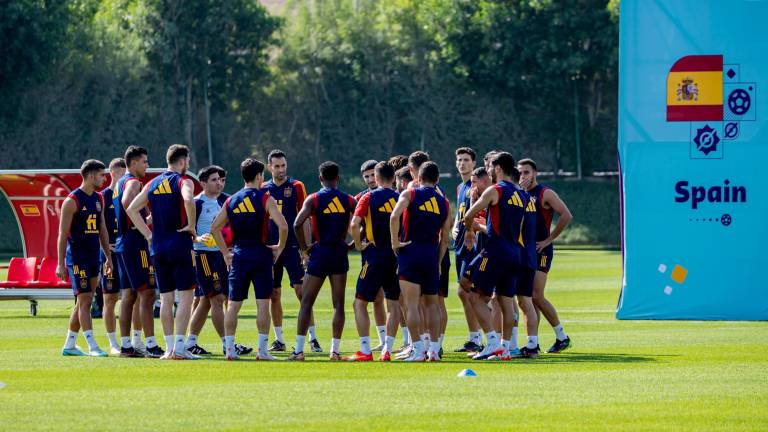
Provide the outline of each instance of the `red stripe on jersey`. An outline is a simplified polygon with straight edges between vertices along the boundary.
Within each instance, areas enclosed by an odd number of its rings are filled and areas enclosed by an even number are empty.
[[[544,207],[543,202],[544,202],[543,197],[544,192],[550,188],[542,187],[539,192],[539,195],[537,203],[541,213],[543,219],[548,232],[550,230],[551,224],[553,217],[553,209],[551,208],[548,209]]]
[[[356,207],[353,215],[364,219],[366,215],[369,215],[369,211],[370,193],[367,193],[358,200],[357,207]]]
[[[318,203],[316,193],[313,193],[306,198],[312,200],[311,222],[314,241],[319,242],[320,238],[317,223],[316,210],[317,212]]]
[[[408,232],[410,217],[409,207],[414,204],[415,189],[411,188],[412,189],[408,189],[410,197],[409,196],[410,202],[407,208],[404,210],[402,218],[403,218],[403,225],[402,223],[403,231],[403,236],[402,234],[403,241],[408,241]]]
[[[181,175],[180,177],[177,186],[179,189],[180,216],[180,228],[187,226],[187,217],[185,207],[184,199],[181,191],[184,179]]]
[[[492,186],[496,189],[498,196],[498,202],[494,205],[489,206],[488,212],[493,230],[495,231],[497,235],[501,236],[500,227],[500,208],[502,196],[502,189],[500,185],[496,185]]]

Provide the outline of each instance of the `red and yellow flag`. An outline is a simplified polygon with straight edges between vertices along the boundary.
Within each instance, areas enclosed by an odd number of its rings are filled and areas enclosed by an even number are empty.
[[[722,121],[723,115],[723,80],[722,75],[723,55],[693,55],[680,58],[670,69],[667,80],[667,121]]]

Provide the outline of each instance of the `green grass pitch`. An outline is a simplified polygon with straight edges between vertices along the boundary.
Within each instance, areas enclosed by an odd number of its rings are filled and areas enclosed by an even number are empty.
[[[67,358],[60,356],[70,303],[62,301],[41,301],[37,318],[29,316],[27,301],[0,302],[0,430],[261,430],[465,430],[534,428],[544,430],[586,431],[607,430],[731,431],[768,429],[768,325],[763,322],[710,322],[618,321],[613,317],[620,284],[620,253],[592,251],[558,251],[547,290],[574,342],[574,348],[559,355],[543,355],[538,359],[499,363],[477,363],[450,352],[440,364],[330,363],[326,354],[311,355],[305,363],[255,362],[253,356],[236,363],[224,362],[221,355],[202,361],[168,362],[146,359],[96,358]],[[445,346],[447,352],[464,342],[467,331],[454,283],[448,303],[450,320]],[[360,260],[354,255],[347,293],[347,321],[341,348],[346,354],[355,351],[358,343],[351,305]],[[330,293],[324,288],[315,310],[320,341],[327,352],[330,342]],[[241,316],[238,340],[252,345],[256,342],[255,305],[251,299]],[[287,344],[292,344],[298,302],[286,292],[285,301]],[[209,322],[201,335],[201,345],[219,353],[220,343]],[[549,346],[555,336],[546,323],[540,327],[542,349]],[[94,328],[102,347],[108,346],[102,322],[96,319]],[[478,378],[456,378],[456,374],[465,367],[476,370]]]

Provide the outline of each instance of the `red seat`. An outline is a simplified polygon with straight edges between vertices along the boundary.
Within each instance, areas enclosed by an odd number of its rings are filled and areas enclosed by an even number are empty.
[[[24,287],[28,287],[30,283],[36,280],[38,257],[23,258],[16,257],[11,259],[8,270],[6,282],[0,282],[0,287],[5,288]]]
[[[46,257],[42,259],[37,280],[29,283],[26,287],[41,288],[66,288],[70,286],[70,283],[66,280],[69,276],[65,276],[65,280],[60,280],[56,274],[56,270],[58,263],[58,259],[55,257]]]

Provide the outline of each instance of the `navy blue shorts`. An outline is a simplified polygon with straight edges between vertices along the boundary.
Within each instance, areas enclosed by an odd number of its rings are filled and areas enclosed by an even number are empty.
[[[80,265],[76,264],[68,265],[67,268],[74,296],[85,293],[91,292],[90,279],[94,278],[99,276],[101,265],[97,262],[93,263],[87,263]]]
[[[274,288],[280,288],[283,277],[283,268],[287,271],[291,285],[302,285],[305,270],[302,264],[300,252],[297,246],[287,246],[273,266],[273,282]]]
[[[513,261],[504,253],[492,253],[488,249],[484,249],[475,259],[470,266],[472,270],[471,273],[472,280],[475,290],[487,296],[491,296],[495,291],[497,295],[501,296],[512,297],[516,295],[522,267]]]
[[[525,266],[520,268],[518,286],[517,285],[516,295],[528,297],[532,297],[534,286],[534,281],[536,270]]]
[[[400,295],[400,291],[397,272],[397,260],[391,250],[385,251],[372,250],[376,246],[370,246],[362,252],[363,261],[363,265],[358,278],[356,288],[356,298],[369,302],[374,302],[380,289],[384,289],[385,299],[397,301]]]
[[[106,265],[104,253],[102,251],[101,256],[102,268],[100,284],[101,284],[102,293],[107,294],[116,294],[120,292],[121,286],[120,282],[119,261],[118,257],[114,252],[110,252],[113,266],[112,272],[108,277],[106,274]]]
[[[348,245],[341,243],[337,245],[317,244],[312,249],[309,258],[306,273],[315,277],[324,278],[331,275],[346,274],[349,268],[348,255]]]
[[[153,257],[158,290],[161,294],[176,291],[184,291],[196,288],[197,282],[196,283],[195,261],[194,252],[190,249],[180,249],[156,253]]]
[[[256,253],[249,253],[248,258],[244,258],[236,254],[233,258],[231,270],[229,274],[229,299],[233,301],[243,301],[247,299],[250,285],[253,284],[256,300],[270,299],[273,293],[272,266],[272,255],[271,251],[265,247],[263,251]]]
[[[438,263],[438,251],[436,245],[420,243],[412,243],[402,248],[401,248],[397,257],[399,279],[416,284],[420,285],[422,295],[437,295],[439,290],[440,279]]]
[[[468,275],[470,272],[470,265],[474,259],[478,254],[473,252],[467,252],[455,255],[456,261],[455,260],[456,266],[457,281],[459,281],[463,278],[471,279]]]
[[[135,292],[141,290],[149,288],[154,291],[156,284],[153,261],[145,245],[145,248],[131,249],[126,248],[123,252],[116,253],[118,259],[119,277],[119,284],[122,289],[131,289]]]
[[[438,294],[443,297],[448,297],[448,294],[450,282],[450,266],[451,266],[449,253],[447,250],[441,263],[441,268],[439,284],[439,290]]]
[[[536,270],[546,273],[548,273],[551,267],[552,261],[554,255],[554,251],[552,245],[550,245],[539,253],[537,257],[538,261],[538,269]]]
[[[195,250],[197,285],[195,292],[195,297],[206,297],[210,298],[221,294],[228,295],[229,287],[229,276],[222,253],[218,251]]]

